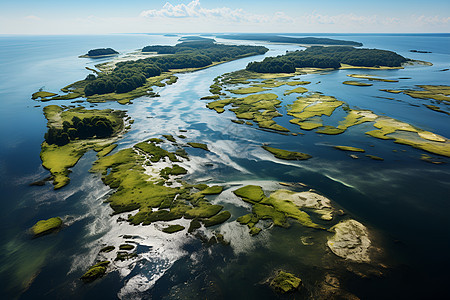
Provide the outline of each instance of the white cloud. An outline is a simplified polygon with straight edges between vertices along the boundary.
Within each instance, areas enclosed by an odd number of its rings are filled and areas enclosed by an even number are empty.
[[[214,8],[211,9],[203,8],[199,0],[194,0],[187,4],[181,3],[183,4],[173,5],[168,2],[159,10],[154,9],[141,12],[140,17],[157,18],[200,18],[217,19],[226,21],[237,22],[263,23],[270,22],[271,18],[265,15],[260,15],[249,13],[241,9],[233,9],[228,7]],[[284,14],[277,17],[281,20],[284,15],[286,20],[288,18]]]
[[[37,21],[41,21],[41,18],[38,17],[34,15],[30,15],[23,18],[27,20]]]
[[[420,15],[422,16],[413,16],[413,18],[417,23],[427,25],[439,26],[446,25],[450,24],[450,17],[429,16]]]

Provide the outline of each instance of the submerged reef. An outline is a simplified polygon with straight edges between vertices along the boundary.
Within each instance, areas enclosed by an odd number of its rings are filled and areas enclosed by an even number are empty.
[[[345,259],[357,262],[370,262],[369,252],[369,248],[371,244],[367,229],[364,225],[354,220],[345,220],[332,227],[331,230],[335,233],[332,237],[328,239],[327,245],[334,254]]]

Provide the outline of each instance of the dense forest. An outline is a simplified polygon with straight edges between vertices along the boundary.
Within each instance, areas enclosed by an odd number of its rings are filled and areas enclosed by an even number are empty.
[[[117,125],[113,124],[108,118],[100,116],[87,117],[82,119],[74,116],[70,122],[64,120],[62,128],[50,127],[45,136],[45,141],[49,144],[55,144],[59,146],[62,146],[68,143],[72,140],[92,138],[94,137],[99,138],[103,138],[110,137],[116,129]]]
[[[111,48],[99,48],[101,49],[96,49],[90,50],[88,51],[87,56],[91,56],[91,57],[95,56],[110,55],[114,54],[118,54],[118,52]]]
[[[227,61],[250,55],[263,54],[269,50],[262,46],[244,46],[216,44],[211,41],[195,41],[180,43],[174,46],[148,46],[143,48],[142,52],[156,52],[159,54],[173,54],[167,55],[151,57],[134,61],[129,61],[117,63],[116,67],[111,74],[101,74],[97,77],[91,73],[85,80],[90,81],[86,86],[84,91],[86,96],[90,96],[96,94],[104,94],[113,92],[120,93],[125,93],[130,91],[145,84],[147,78],[160,75],[163,72],[173,69],[196,68],[205,67],[215,62]]]
[[[351,46],[355,46],[359,47],[364,45],[358,42],[332,39],[328,38],[306,37],[303,38],[289,37],[277,35],[263,34],[225,34],[223,35],[217,35],[216,38],[243,40],[266,41],[276,43],[288,43],[310,45],[330,45]]]
[[[294,73],[296,68],[308,67],[323,68],[339,68],[342,64],[346,64],[354,66],[369,67],[385,66],[390,67],[398,67],[408,60],[397,53],[390,51],[375,49],[362,49],[350,47],[341,47],[337,46],[331,47],[314,46],[302,51],[289,52],[284,55],[273,57],[269,57],[260,62],[253,62],[248,64],[246,70],[262,73]]]

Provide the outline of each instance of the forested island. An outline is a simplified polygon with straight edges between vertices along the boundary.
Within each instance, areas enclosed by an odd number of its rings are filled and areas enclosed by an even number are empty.
[[[88,53],[79,57],[88,57],[93,58],[102,56],[106,56],[119,54],[120,53],[111,48],[100,48],[98,49],[93,49],[88,51]]]
[[[206,67],[215,63],[231,60],[252,55],[263,54],[269,50],[265,47],[261,46],[243,46],[216,44],[211,41],[193,41],[180,43],[174,46],[147,46],[142,49],[143,52],[156,52],[159,54],[174,54],[168,55],[151,57],[134,61],[119,62],[112,72],[108,74],[101,73],[97,77],[92,74],[85,79],[90,82],[84,87],[84,95],[89,96],[96,94],[117,93],[126,93],[144,85],[147,78],[158,76],[163,72],[175,69],[196,68]]]
[[[289,37],[277,35],[259,34],[226,34],[222,35],[217,35],[216,38],[239,40],[266,41],[274,43],[287,43],[307,45],[325,45],[354,46],[359,47],[364,45],[358,42],[351,41],[339,40],[327,38],[307,37],[301,38]]]
[[[399,67],[409,60],[404,57],[394,52],[385,50],[373,49],[362,49],[350,47],[331,46],[333,47],[314,46],[303,50],[289,52],[284,55],[273,57],[268,57],[260,62],[252,62],[247,65],[247,70],[262,73],[292,73],[296,71],[296,68],[310,67],[317,68],[331,68],[336,69],[340,68],[342,64],[361,67]]]

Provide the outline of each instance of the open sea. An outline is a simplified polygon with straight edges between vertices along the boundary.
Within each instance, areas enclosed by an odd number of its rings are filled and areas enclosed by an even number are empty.
[[[29,186],[33,182],[49,176],[49,172],[42,167],[40,148],[47,130],[43,107],[50,104],[71,105],[70,101],[37,102],[30,96],[41,88],[54,92],[75,81],[85,78],[90,72],[86,68],[113,58],[90,59],[77,57],[91,49],[111,47],[123,55],[149,45],[160,44],[175,45],[179,37],[139,34],[94,36],[0,36],[0,241],[0,295],[5,299],[315,299],[313,292],[328,273],[339,278],[342,289],[362,299],[441,299],[447,297],[450,265],[450,159],[410,147],[374,138],[363,133],[374,128],[370,122],[349,128],[344,134],[332,136],[303,130],[290,122],[285,112],[296,96],[284,96],[285,87],[272,89],[282,101],[280,111],[284,116],[274,120],[300,136],[288,136],[260,130],[256,127],[231,123],[235,113],[227,110],[221,115],[207,108],[201,97],[209,95],[209,87],[217,76],[244,68],[250,62],[298,49],[298,45],[274,44],[246,41],[216,40],[220,42],[264,45],[270,49],[265,55],[244,58],[192,73],[178,74],[178,83],[155,89],[161,96],[157,98],[140,97],[127,106],[112,102],[94,104],[82,103],[87,108],[109,108],[125,110],[136,122],[118,143],[117,150],[128,148],[141,141],[164,134],[179,135],[182,129],[188,140],[207,144],[211,151],[206,154],[199,149],[187,148],[190,158],[186,181],[192,183],[206,182],[226,186],[225,192],[217,196],[208,196],[212,203],[224,205],[233,215],[228,221],[204,232],[208,236],[213,231],[222,233],[230,245],[207,245],[185,231],[170,235],[160,232],[161,225],[134,226],[118,221],[105,201],[111,191],[90,168],[96,159],[95,151],[88,152],[72,170],[70,184],[56,192],[50,182],[43,186]],[[366,109],[450,138],[450,115],[427,109],[423,104],[433,104],[448,112],[448,104],[412,98],[404,94],[389,94],[379,89],[414,89],[416,85],[450,85],[450,63],[450,34],[358,34],[324,35],[319,36],[361,42],[365,47],[390,50],[412,59],[431,62],[434,66],[416,65],[397,70],[339,70],[321,74],[300,75],[299,79],[312,82],[305,88],[344,100],[351,108]],[[278,182],[301,182],[309,187],[293,189],[300,191],[314,189],[332,200],[333,205],[368,228],[378,253],[375,267],[364,264],[351,264],[333,255],[326,247],[327,231],[321,233],[293,222],[289,229],[273,227],[252,238],[247,228],[235,222],[236,218],[249,212],[249,206],[232,194],[232,190],[247,184],[261,185],[267,192],[282,188]],[[99,249],[106,245],[118,245],[131,238],[137,246],[138,259],[115,264],[104,277],[90,284],[83,283],[79,278],[96,261]],[[302,278],[304,288],[295,294],[284,296],[276,295],[264,282],[278,269],[288,270]],[[37,221],[60,215],[66,225],[57,233],[33,239],[28,231]],[[285,161],[277,159],[260,147],[264,142],[281,149],[311,154],[314,158],[304,161]],[[389,79],[399,79],[397,83],[375,81],[371,87],[356,87],[341,84],[353,73],[374,75]],[[363,156],[353,160],[347,152],[334,150],[333,145],[348,145],[365,149],[367,153],[385,158],[381,163]],[[423,153],[444,164],[433,164],[420,159]],[[337,123],[338,114],[324,119],[325,125]],[[308,237],[312,245],[301,244],[302,237]],[[411,49],[431,51],[431,53],[411,53]]]

